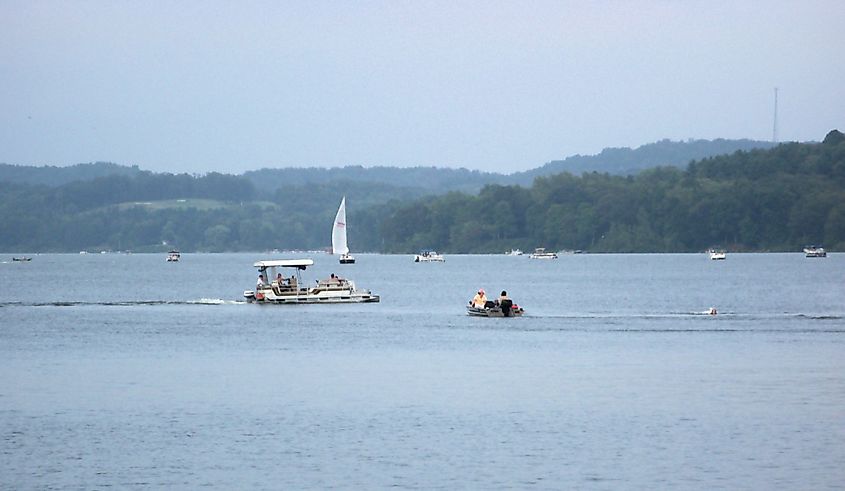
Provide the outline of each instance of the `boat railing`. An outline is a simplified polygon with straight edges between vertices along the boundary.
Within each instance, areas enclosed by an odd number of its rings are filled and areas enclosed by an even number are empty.
[[[343,279],[338,278],[338,279],[323,280],[319,280],[316,287],[314,287],[311,291],[315,293],[322,291],[342,291],[352,289],[354,289],[354,285],[350,280]]]

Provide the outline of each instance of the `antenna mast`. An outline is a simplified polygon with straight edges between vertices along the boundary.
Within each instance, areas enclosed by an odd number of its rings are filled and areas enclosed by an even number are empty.
[[[772,142],[776,144],[778,143],[778,117],[777,113],[778,105],[778,89],[776,86],[774,89],[774,114],[773,131]]]

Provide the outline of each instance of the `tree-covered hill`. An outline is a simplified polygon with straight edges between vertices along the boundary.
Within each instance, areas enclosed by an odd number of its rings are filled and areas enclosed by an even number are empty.
[[[381,209],[399,202],[394,198],[413,199],[423,195],[421,188],[406,188],[362,182],[334,182],[284,187],[272,193],[259,191],[244,177],[212,173],[202,176],[140,173],[132,177],[118,175],[68,183],[57,187],[14,183],[0,183],[0,250],[36,251],[120,250],[153,251],[176,246],[186,251],[199,250],[209,251],[262,250],[277,248],[315,249],[325,247],[330,241],[330,228],[341,197],[345,194],[348,200],[348,218],[351,225],[350,244],[357,250],[374,250],[380,247],[378,231]]]
[[[565,172],[576,175],[586,172],[603,172],[616,175],[632,175],[649,168],[664,166],[684,167],[691,161],[718,155],[727,155],[739,151],[749,151],[755,149],[766,149],[774,147],[774,143],[747,139],[733,140],[724,139],[706,140],[695,140],[679,141],[663,140],[641,146],[635,149],[627,148],[607,148],[595,155],[574,155],[563,160],[553,161],[535,169],[511,175],[515,184],[530,185],[536,177],[547,176]]]
[[[381,166],[369,167],[355,165],[335,168],[297,168],[263,169],[255,171],[249,171],[243,174],[258,188],[271,190],[282,189],[292,186],[315,185],[338,183],[370,183],[380,187],[391,186],[399,190],[398,198],[406,189],[418,189],[427,194],[440,194],[451,191],[477,192],[484,185],[494,183],[503,183],[509,179],[505,175],[464,169],[425,167],[385,167]]]
[[[127,175],[114,174],[56,184],[32,184],[0,179],[0,251],[161,250],[173,245],[184,250],[220,251],[323,248],[330,244],[330,225],[342,195],[347,196],[350,247],[355,251],[411,252],[427,246],[448,252],[499,252],[516,246],[527,250],[537,246],[595,251],[693,251],[720,244],[736,250],[795,250],[805,243],[823,243],[830,249],[845,249],[845,176],[843,134],[832,131],[822,144],[785,144],[769,150],[752,150],[697,160],[684,169],[662,166],[629,177],[595,172],[578,176],[568,173],[537,177],[531,187],[489,183],[478,192],[473,189],[497,175],[458,170],[415,169],[359,168],[261,171],[248,177],[211,173],[203,176],[163,174],[135,170]]]
[[[112,176],[134,176],[141,172],[138,166],[125,166],[107,162],[98,162],[94,163],[84,163],[68,166],[41,166],[0,164],[0,182],[39,184],[49,186],[58,186],[76,181],[86,181],[101,177]]]
[[[701,160],[683,170],[672,167],[658,167],[633,176],[587,173],[579,177],[566,173],[537,178],[531,188],[489,185],[476,196],[455,193],[398,207],[381,225],[386,251],[409,252],[426,246],[449,252],[499,252],[514,247],[624,252],[664,252],[697,251],[721,244],[733,250],[800,250],[803,244],[822,243],[835,250],[845,250],[845,142],[838,131],[832,131],[823,143],[809,144],[789,143],[767,150],[755,150]]]

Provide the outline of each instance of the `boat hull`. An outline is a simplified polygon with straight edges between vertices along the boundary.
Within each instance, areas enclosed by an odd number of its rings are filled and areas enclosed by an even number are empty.
[[[323,292],[301,291],[297,294],[292,294],[278,295],[274,292],[270,291],[261,291],[257,292],[248,290],[243,293],[245,298],[248,303],[281,304],[324,304],[347,303],[376,303],[380,302],[380,296],[366,291],[335,291]]]
[[[504,313],[500,307],[478,308],[471,306],[467,306],[467,314],[471,316],[482,317],[496,317],[500,318],[509,317],[521,317],[524,313],[524,309],[517,306],[513,306],[508,316]]]
[[[415,256],[414,262],[445,262],[445,260],[442,256],[432,257],[421,256],[417,255],[419,256]]]

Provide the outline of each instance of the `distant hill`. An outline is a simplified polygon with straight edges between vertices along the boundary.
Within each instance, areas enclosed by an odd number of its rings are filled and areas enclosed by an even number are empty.
[[[536,177],[553,175],[563,172],[579,175],[585,172],[597,172],[618,175],[632,175],[649,168],[661,166],[670,166],[683,168],[692,161],[714,156],[732,154],[738,151],[747,151],[755,149],[769,149],[776,145],[770,142],[743,139],[737,140],[718,139],[714,140],[699,140],[673,141],[666,139],[657,142],[643,145],[635,149],[625,148],[607,148],[596,155],[575,155],[562,160],[553,161],[535,169],[513,174],[514,180],[523,185],[530,185]]]
[[[55,187],[76,181],[85,181],[108,176],[134,176],[141,172],[137,165],[125,166],[107,162],[98,162],[94,163],[82,163],[65,167],[53,166],[39,166],[15,165],[0,163],[0,182],[37,184]]]
[[[835,250],[845,250],[845,209],[842,192],[845,175],[845,134],[830,132],[821,144],[784,144],[769,150],[735,151],[737,142],[659,142],[634,149],[609,149],[593,157],[578,156],[561,161],[566,164],[591,162],[598,173],[569,174],[550,164],[533,171],[537,176],[529,187],[514,185],[517,177],[462,169],[362,167],[353,166],[336,169],[264,169],[239,175],[212,173],[201,175],[155,173],[109,163],[83,164],[64,168],[0,165],[0,250],[19,251],[139,250],[156,251],[174,245],[185,251],[236,251],[277,249],[320,249],[330,243],[330,226],[341,197],[346,195],[353,251],[409,252],[426,246],[449,252],[490,252],[541,246],[592,251],[695,251],[719,243],[737,250],[792,250],[804,243],[821,243]],[[645,163],[667,162],[671,165],[641,172],[630,178],[608,172]],[[698,148],[727,152],[693,161],[682,170],[677,167]],[[519,174],[525,180],[532,179],[529,172]]]
[[[501,183],[507,179],[505,175],[461,168],[411,167],[407,168],[378,166],[374,167],[365,167],[357,165],[334,168],[295,168],[263,169],[245,172],[243,176],[250,180],[259,189],[269,191],[308,184],[315,185],[344,182],[369,183],[407,189],[416,188],[428,194],[438,194],[450,191],[475,192],[487,184]]]
[[[535,178],[567,172],[576,175],[593,171],[618,175],[631,175],[656,166],[670,166],[683,168],[692,161],[720,155],[728,155],[740,151],[771,148],[775,145],[770,142],[743,139],[739,140],[718,139],[678,141],[664,140],[635,148],[607,148],[595,155],[575,155],[562,160],[553,161],[537,168],[508,175],[474,170],[427,167],[364,167],[359,165],[334,168],[295,168],[263,169],[245,172],[244,176],[255,184],[257,188],[271,192],[276,189],[307,184],[314,185],[345,182],[372,183],[406,189],[416,188],[426,194],[441,194],[452,191],[475,193],[487,184],[515,185],[530,186]]]
[[[717,139],[680,141],[662,140],[635,148],[607,148],[595,155],[577,155],[550,162],[537,168],[508,175],[461,168],[363,166],[359,165],[331,168],[304,167],[278,168],[266,168],[244,172],[243,176],[254,184],[261,194],[273,195],[277,189],[289,190],[293,187],[329,185],[333,187],[353,183],[364,186],[371,184],[380,189],[380,194],[397,198],[406,196],[410,189],[415,197],[427,194],[441,194],[453,191],[475,193],[488,184],[515,185],[531,185],[535,178],[566,172],[576,175],[593,171],[618,175],[635,174],[646,169],[661,166],[685,167],[689,162],[719,155],[728,155],[740,150],[767,149],[773,147],[773,143],[746,139],[738,140]],[[134,176],[141,172],[137,165],[126,166],[108,162],[78,164],[66,167],[50,166],[42,167],[0,164],[0,182],[39,184],[54,187],[76,181],[86,181],[108,176]]]

